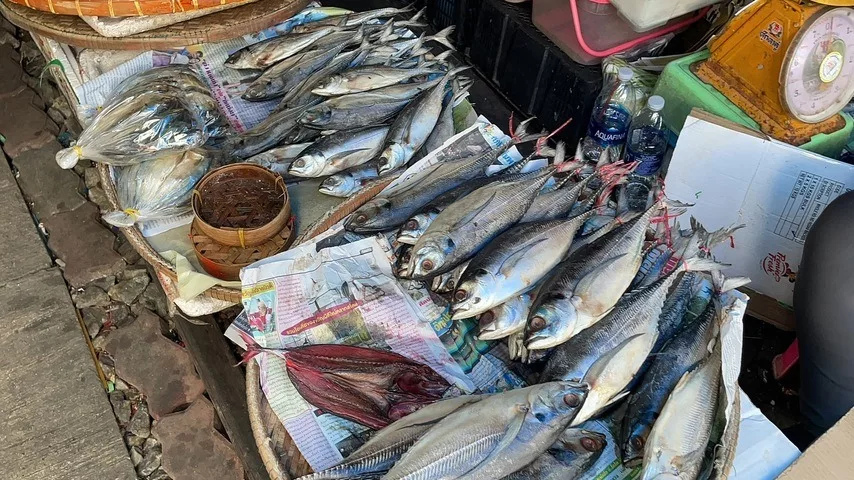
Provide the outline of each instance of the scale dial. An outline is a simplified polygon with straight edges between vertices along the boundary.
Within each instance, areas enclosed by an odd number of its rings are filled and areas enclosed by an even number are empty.
[[[805,123],[818,123],[833,116],[849,103],[854,95],[854,11],[850,8],[833,8],[821,11],[808,20],[795,37],[787,52],[781,73],[781,92],[782,102],[792,115]]]

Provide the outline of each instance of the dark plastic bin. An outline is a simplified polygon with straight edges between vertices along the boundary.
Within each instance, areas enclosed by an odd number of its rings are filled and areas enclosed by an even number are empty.
[[[471,42],[477,22],[479,13],[483,0],[426,0],[427,16],[435,28],[439,30],[452,25],[456,26],[453,38],[458,51],[465,52],[471,46]]]
[[[553,129],[572,117],[574,121],[561,132],[560,137],[569,143],[571,153],[585,132],[595,99],[601,89],[602,75],[600,66],[586,66],[574,62],[534,26],[531,20],[530,5],[517,6],[508,4],[502,0],[483,0],[469,51],[470,60],[477,70],[520,111],[538,117],[546,128]]]

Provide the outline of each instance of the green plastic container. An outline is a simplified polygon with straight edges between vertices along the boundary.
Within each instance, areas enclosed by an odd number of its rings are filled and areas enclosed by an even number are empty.
[[[708,49],[696,53],[669,63],[662,73],[653,94],[663,96],[666,101],[662,114],[665,125],[677,135],[681,130],[687,117],[693,108],[699,108],[715,115],[759,131],[760,125],[713,87],[699,79],[690,69],[691,65],[709,57]],[[837,159],[848,142],[854,129],[854,120],[849,115],[842,113],[846,123],[843,128],[833,133],[816,135],[800,148],[832,158]]]

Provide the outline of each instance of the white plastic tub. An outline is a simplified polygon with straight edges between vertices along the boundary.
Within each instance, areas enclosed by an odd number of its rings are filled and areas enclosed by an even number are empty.
[[[722,1],[723,0],[610,0],[611,3],[636,32],[645,32],[660,27],[672,19]]]

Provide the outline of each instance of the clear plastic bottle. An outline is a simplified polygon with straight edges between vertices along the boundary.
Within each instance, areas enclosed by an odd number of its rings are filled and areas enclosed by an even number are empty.
[[[599,162],[603,152],[607,149],[609,161],[613,162],[620,158],[623,146],[625,142],[631,119],[638,108],[638,95],[635,87],[632,83],[633,71],[627,67],[621,67],[618,71],[618,82],[612,85],[607,89],[602,91],[596,101],[589,124],[587,135],[582,141],[581,148],[584,159],[588,162],[595,164]]]
[[[648,99],[647,104],[632,120],[628,133],[626,143],[626,153],[624,158],[626,162],[639,162],[638,166],[630,176],[619,197],[618,211],[644,211],[652,201],[652,195],[658,184],[658,179],[664,156],[667,150],[666,130],[660,113],[666,101],[661,96],[653,96]]]

